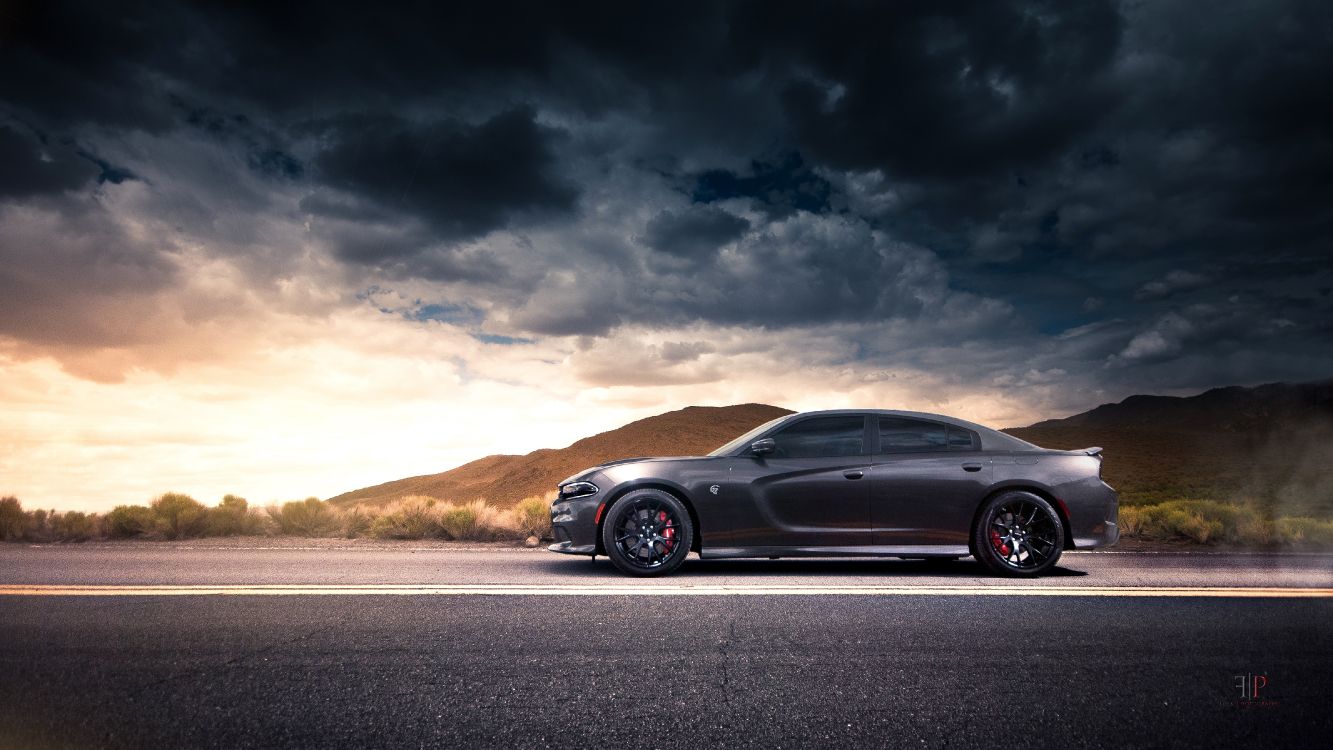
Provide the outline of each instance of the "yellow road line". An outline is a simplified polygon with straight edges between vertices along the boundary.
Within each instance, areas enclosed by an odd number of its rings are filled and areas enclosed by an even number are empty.
[[[517,596],[810,596],[841,595],[870,596],[1010,596],[1306,598],[1333,598],[1333,588],[1237,587],[1126,587],[1025,585],[915,586],[871,585],[762,585],[674,584],[548,585],[514,584],[395,585],[386,584],[310,585],[297,584],[139,585],[19,585],[0,585],[0,596],[290,596],[294,595],[369,596],[395,595],[424,596],[510,595]]]

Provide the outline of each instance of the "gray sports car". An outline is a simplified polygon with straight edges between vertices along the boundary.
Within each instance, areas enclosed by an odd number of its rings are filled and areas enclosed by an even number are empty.
[[[640,576],[664,575],[677,569],[692,549],[703,558],[889,556],[913,559],[954,559],[970,554],[995,574],[1033,577],[1053,568],[1064,549],[1103,547],[1117,542],[1118,496],[1100,477],[1101,448],[1066,451],[1044,449],[998,431],[955,418],[917,412],[840,410],[790,414],[762,425],[702,457],[639,458],[608,462],[562,481],[551,511],[556,553],[608,556],[623,573]]]

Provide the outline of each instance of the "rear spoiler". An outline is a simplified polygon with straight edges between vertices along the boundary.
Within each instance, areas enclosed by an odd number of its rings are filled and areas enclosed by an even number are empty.
[[[1076,453],[1084,453],[1087,455],[1100,457],[1103,451],[1102,447],[1098,446],[1096,447],[1091,447],[1077,450]]]

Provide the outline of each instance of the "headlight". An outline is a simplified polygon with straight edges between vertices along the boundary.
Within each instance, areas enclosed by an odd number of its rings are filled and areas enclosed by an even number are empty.
[[[599,491],[599,487],[589,482],[580,481],[562,485],[559,489],[561,499],[568,499],[593,495]]]

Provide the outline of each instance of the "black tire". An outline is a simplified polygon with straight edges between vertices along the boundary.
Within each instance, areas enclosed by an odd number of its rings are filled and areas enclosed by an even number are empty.
[[[684,562],[693,543],[694,531],[687,508],[676,497],[655,488],[630,491],[612,504],[606,514],[601,534],[602,543],[606,554],[621,572],[634,576],[659,576],[672,573]]]
[[[993,574],[1014,577],[1035,577],[1047,572],[1057,564],[1064,547],[1064,530],[1058,514],[1049,502],[1034,494],[1022,491],[1008,491],[1000,494],[988,501],[983,507],[972,533],[971,545],[975,558]]]

